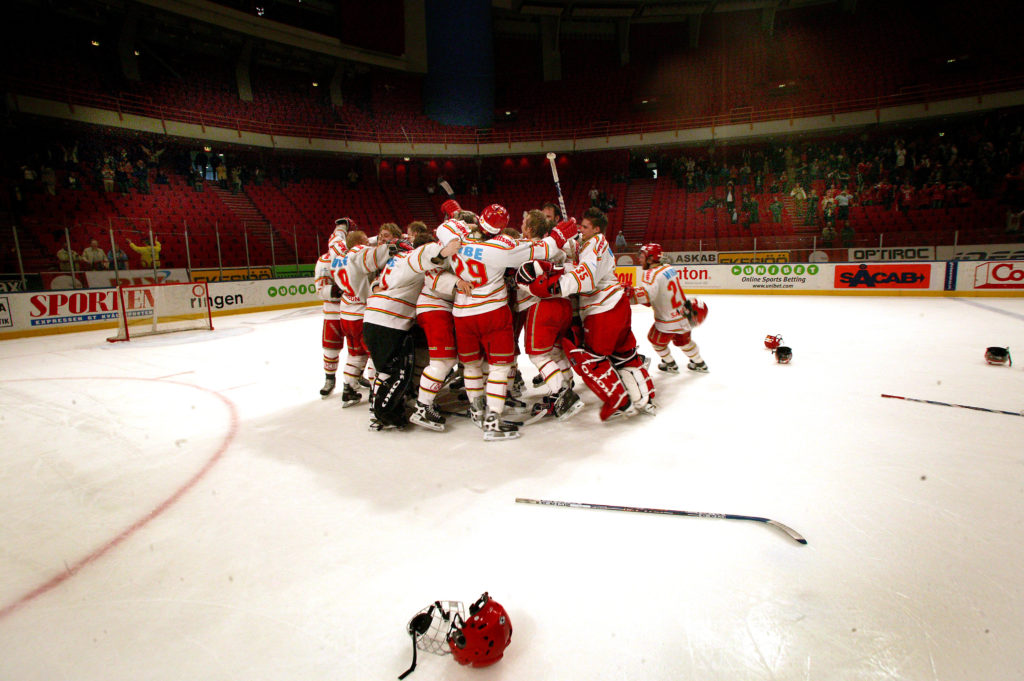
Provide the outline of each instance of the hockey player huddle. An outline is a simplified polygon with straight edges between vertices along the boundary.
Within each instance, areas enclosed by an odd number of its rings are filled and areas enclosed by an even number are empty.
[[[574,388],[574,372],[601,401],[600,420],[656,414],[655,387],[631,329],[631,303],[650,305],[656,319],[647,338],[661,359],[659,370],[678,374],[669,345],[679,346],[688,358],[688,370],[708,371],[689,332],[706,318],[707,307],[685,296],[677,269],[660,264],[661,246],[647,243],[640,251],[641,274],[635,287],[623,286],[615,276],[615,258],[606,239],[607,216],[590,207],[580,219],[558,220],[554,205],[524,213],[519,231],[510,226],[508,210],[495,203],[476,215],[449,199],[442,207],[445,219],[432,234],[422,222],[411,223],[404,235],[394,223],[383,224],[373,241],[348,218],[340,218],[315,271],[316,288],[323,302],[324,398],[334,390],[341,349],[347,346],[341,398],[343,408],[358,404],[368,387],[372,430],[403,428],[409,423],[436,431],[445,431],[445,412],[468,413],[487,441],[519,437],[519,426],[545,418],[569,419],[585,406]],[[521,334],[523,351],[538,370],[533,386],[544,388],[545,396],[531,407],[519,400],[524,385],[516,364]]]

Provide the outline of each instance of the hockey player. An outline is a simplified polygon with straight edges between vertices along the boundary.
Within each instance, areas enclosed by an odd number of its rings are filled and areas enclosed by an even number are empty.
[[[519,266],[530,260],[549,260],[577,230],[575,223],[563,223],[541,242],[516,241],[499,233],[508,225],[508,212],[504,207],[494,204],[484,209],[480,215],[478,228],[466,236],[457,254],[452,259],[455,275],[473,285],[472,293],[456,295],[454,305],[457,350],[464,367],[463,372],[472,418],[483,428],[485,441],[519,437],[517,426],[502,419],[514,349],[513,326],[504,275],[506,268]],[[438,235],[443,242],[463,236],[452,231],[459,226],[447,227],[453,220],[439,226]],[[485,358],[490,366],[485,384],[482,364]]]
[[[458,278],[450,271],[438,268],[424,273],[423,285],[416,303],[416,319],[427,340],[429,363],[423,370],[420,380],[416,410],[409,420],[414,424],[436,431],[444,431],[445,419],[434,405],[435,399],[457,361],[453,308],[456,291],[468,294],[473,290],[471,284]],[[470,232],[468,225],[460,224],[444,228],[452,233],[466,233]]]
[[[536,367],[548,394],[541,405],[536,405],[562,420],[567,420],[584,406],[578,394],[573,391],[571,369],[559,342],[568,330],[572,319],[572,304],[570,299],[561,297],[542,299],[532,294],[527,286],[519,285],[517,299],[517,314],[523,315],[524,347],[530,360]],[[522,224],[524,237],[534,241],[541,241],[554,225],[538,210],[525,213]],[[555,264],[562,264],[566,258],[563,251],[556,253]]]
[[[692,371],[706,373],[708,369],[700,354],[699,348],[691,338],[691,330],[702,323],[707,314],[707,307],[700,301],[687,299],[683,286],[684,282],[681,269],[665,264],[661,264],[662,248],[658,243],[647,243],[639,249],[639,259],[642,270],[635,289],[629,291],[632,303],[641,303],[652,308],[655,320],[648,334],[648,339],[661,359],[658,369],[664,372],[678,374],[680,369],[673,359],[669,345],[673,344],[681,349],[689,359],[687,369]]]
[[[582,240],[578,265],[564,272],[554,269],[538,276],[533,268],[521,268],[522,280],[536,296],[543,298],[579,293],[583,332],[582,343],[568,338],[562,338],[562,345],[574,368],[588,387],[604,402],[599,416],[602,421],[622,416],[634,416],[638,410],[653,414],[656,410],[654,386],[637,350],[637,344],[632,331],[629,301],[615,275],[614,256],[604,235],[607,219],[604,213],[593,207],[584,212],[579,230]]]
[[[363,316],[370,291],[370,284],[376,272],[384,267],[389,257],[389,244],[384,243],[374,247],[369,246],[366,234],[359,230],[349,231],[346,240],[348,252],[339,259],[332,273],[333,278],[341,293],[339,314],[341,329],[348,347],[348,355],[345,368],[342,401],[343,408],[353,406],[361,400],[362,396],[358,390],[360,378],[367,362],[368,354],[363,341]]]
[[[346,217],[335,220],[335,228],[329,239],[327,251],[318,259],[314,271],[314,282],[317,293],[323,302],[322,308],[324,316],[322,335],[323,361],[326,379],[320,391],[321,396],[325,398],[333,392],[336,384],[336,374],[340,352],[344,345],[344,338],[341,331],[339,318],[340,290],[334,282],[331,273],[335,266],[333,261],[342,257],[347,250],[345,239],[348,229],[355,223]]]
[[[413,381],[414,353],[412,328],[415,320],[417,300],[423,288],[424,273],[440,266],[459,246],[458,240],[452,240],[444,249],[427,235],[420,235],[415,249],[406,251],[393,247],[387,263],[367,300],[363,324],[364,339],[377,371],[373,394],[371,431],[403,427],[407,422],[405,411],[405,396]]]

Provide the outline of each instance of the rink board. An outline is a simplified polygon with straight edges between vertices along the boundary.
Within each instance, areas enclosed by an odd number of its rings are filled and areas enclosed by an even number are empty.
[[[689,292],[715,294],[764,294],[922,296],[1024,296],[1024,260],[963,261],[941,262],[753,263],[679,265]],[[114,287],[60,291],[0,293],[0,339],[113,327],[117,326],[118,300]],[[319,304],[312,281],[304,279],[273,279],[269,280],[211,282],[209,303],[214,316]],[[631,266],[616,267],[617,276],[624,284],[635,285],[639,268]]]

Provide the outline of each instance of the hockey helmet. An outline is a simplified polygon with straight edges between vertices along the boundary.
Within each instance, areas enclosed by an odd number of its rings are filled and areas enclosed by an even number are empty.
[[[765,348],[771,351],[775,350],[782,344],[783,340],[782,335],[766,335],[764,342]]]
[[[660,244],[654,242],[645,244],[639,249],[639,253],[644,255],[646,259],[646,263],[649,265],[660,263],[663,254],[663,250]]]
[[[1012,358],[1010,355],[1008,347],[991,346],[986,349],[984,356],[987,363],[991,365],[1007,365],[1012,366]]]
[[[470,617],[462,622],[462,617],[456,617],[447,638],[448,643],[454,658],[459,664],[480,667],[488,666],[500,660],[511,640],[512,628],[508,615],[504,608],[485,592],[469,609]]]
[[[493,204],[483,209],[479,217],[480,224],[484,231],[493,236],[498,234],[509,225],[509,214],[506,208],[498,204]]]
[[[774,353],[777,363],[782,364],[789,364],[792,358],[792,349],[788,346],[780,346],[775,349]]]
[[[690,320],[691,326],[696,327],[702,325],[708,314],[708,309],[705,303],[697,299],[693,298],[686,301],[687,311],[687,316]]]

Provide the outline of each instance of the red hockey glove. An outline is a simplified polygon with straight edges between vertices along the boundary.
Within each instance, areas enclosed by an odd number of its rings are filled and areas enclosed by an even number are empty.
[[[636,291],[632,286],[628,285],[622,285],[623,291],[628,300],[630,304],[637,304],[638,302]]]
[[[528,286],[534,282],[538,277],[542,276],[551,270],[553,266],[551,262],[542,260],[527,261],[517,269],[515,273],[515,280],[517,284]]]
[[[448,199],[442,204],[441,208],[442,212],[446,219],[451,219],[455,213],[461,209],[460,203],[453,199]]]
[[[560,222],[555,228],[551,230],[550,235],[554,240],[557,248],[561,248],[567,241],[577,235],[579,230],[574,217],[570,219]]]
[[[552,271],[538,277],[529,285],[529,289],[532,294],[543,299],[559,296],[561,292],[559,282],[559,276]]]

